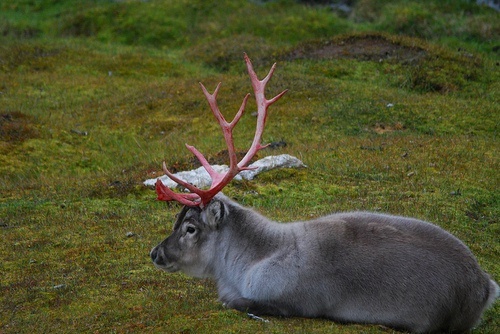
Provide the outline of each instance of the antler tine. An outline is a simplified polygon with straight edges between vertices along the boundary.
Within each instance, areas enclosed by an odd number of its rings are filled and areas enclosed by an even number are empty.
[[[184,205],[193,206],[198,202],[199,204],[199,196],[196,194],[191,194],[185,193],[187,194],[176,193],[169,188],[164,185],[159,178],[155,184],[158,200],[166,201],[170,201],[174,200]]]
[[[251,146],[247,153],[238,165],[240,168],[244,168],[250,161],[257,152],[259,150],[265,147],[261,145],[261,139],[267,118],[267,111],[268,107],[284,95],[289,90],[285,90],[268,101],[265,97],[265,87],[272,76],[276,67],[276,63],[274,63],[267,75],[263,80],[259,80],[253,68],[253,65],[245,52],[244,56],[254,92],[257,105],[257,122],[255,135]]]
[[[230,166],[237,165],[237,159],[234,146],[234,142],[232,132],[234,128],[243,114],[250,94],[247,94],[244,98],[240,107],[237,113],[231,122],[227,122],[226,120],[220,111],[216,100],[217,96],[221,83],[218,84],[213,94],[210,94],[206,89],[201,82],[200,85],[212,111],[220,126],[224,136],[228,150],[230,162]],[[208,163],[206,167],[202,162],[202,164],[209,173],[213,179],[213,177],[211,172],[207,169],[207,167],[213,170]],[[219,174],[214,171],[213,174]],[[216,181],[213,180],[213,184]]]
[[[217,102],[217,97],[221,84],[220,82],[212,95],[207,91],[203,84],[200,83],[201,88],[208,102],[213,114],[217,120],[222,130],[229,154],[230,163],[229,170],[225,173],[220,173],[214,170],[202,153],[192,146],[186,145],[189,150],[195,155],[212,179],[212,186],[207,190],[202,190],[174,176],[166,167],[165,163],[163,163],[163,168],[166,175],[175,182],[189,190],[192,193],[177,193],[167,187],[159,180],[156,183],[156,190],[158,195],[158,199],[167,201],[174,200],[188,206],[198,206],[203,207],[235,177],[240,171],[248,169],[248,164],[257,151],[265,147],[261,143],[261,139],[266,121],[268,107],[275,102],[285,94],[287,89],[269,100],[265,98],[265,88],[275,69],[276,64],[273,65],[267,75],[263,80],[259,80],[247,55],[244,55],[247,68],[251,81],[257,104],[257,123],[255,135],[251,146],[244,158],[238,163],[234,145],[233,130],[243,114],[250,94],[245,96],[239,109],[232,121],[228,123],[220,111]]]

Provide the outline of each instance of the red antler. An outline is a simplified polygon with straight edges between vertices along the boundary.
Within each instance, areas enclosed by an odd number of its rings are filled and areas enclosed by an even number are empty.
[[[202,89],[213,113],[221,128],[224,136],[229,154],[230,163],[229,170],[225,173],[216,172],[210,165],[205,157],[194,146],[186,145],[189,150],[195,155],[212,179],[212,186],[207,190],[202,190],[174,176],[166,167],[165,161],[163,164],[163,169],[166,175],[175,182],[189,190],[192,193],[177,193],[165,186],[159,178],[156,183],[156,189],[159,200],[169,201],[174,200],[188,206],[205,206],[219,192],[241,171],[248,169],[248,164],[257,151],[265,147],[261,143],[261,139],[266,121],[268,107],[275,102],[285,94],[287,90],[282,92],[271,99],[267,100],[264,93],[266,85],[271,78],[275,69],[276,64],[273,65],[266,77],[262,80],[258,79],[251,62],[246,53],[244,57],[254,92],[257,105],[257,123],[255,135],[251,147],[239,163],[237,160],[232,131],[243,114],[250,94],[247,94],[244,98],[240,108],[234,118],[231,122],[227,122],[218,107],[216,99],[221,83],[218,84],[213,94],[208,93],[205,87],[200,83]]]

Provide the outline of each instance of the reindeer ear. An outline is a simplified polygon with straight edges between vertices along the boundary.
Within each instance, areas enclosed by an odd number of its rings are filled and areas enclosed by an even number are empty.
[[[213,199],[205,208],[202,212],[202,217],[204,222],[212,228],[216,229],[222,221],[226,213],[226,209],[224,203],[217,199]]]

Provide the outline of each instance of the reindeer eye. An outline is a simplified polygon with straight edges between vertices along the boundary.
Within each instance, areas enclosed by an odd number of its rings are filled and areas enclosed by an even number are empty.
[[[188,234],[192,234],[196,232],[196,229],[192,226],[188,226],[186,230],[186,231]]]

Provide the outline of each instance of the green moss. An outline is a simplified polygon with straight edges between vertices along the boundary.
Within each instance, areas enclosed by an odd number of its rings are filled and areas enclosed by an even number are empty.
[[[287,88],[289,93],[271,107],[263,142],[284,141],[288,146],[259,152],[259,157],[287,152],[302,159],[308,168],[277,170],[259,175],[255,180],[231,183],[223,192],[275,220],[285,222],[316,217],[335,211],[370,210],[417,217],[435,222],[463,240],[472,250],[483,267],[497,280],[500,276],[498,172],[499,77],[495,39],[498,28],[497,13],[468,1],[400,1],[358,0],[350,17],[339,17],[324,6],[306,6],[294,1],[169,1],[4,1],[0,2],[0,218],[1,242],[0,333],[182,331],[186,332],[357,333],[379,333],[386,330],[375,326],[349,325],[318,319],[270,319],[269,323],[255,322],[244,314],[224,309],[217,301],[215,283],[157,271],[149,261],[149,250],[169,234],[180,206],[157,201],[154,190],[142,186],[142,180],[160,175],[163,159],[171,169],[188,169],[196,164],[184,143],[193,144],[213,162],[226,162],[224,142],[197,82],[202,81],[211,92],[222,81],[218,104],[227,119],[236,113],[245,94],[251,90],[241,53],[248,52],[261,79],[275,61],[278,67],[266,90],[269,97]],[[255,101],[249,101],[248,109],[235,130],[237,150],[243,152],[255,132]],[[490,333],[499,327],[498,302],[486,315],[476,332]]]

